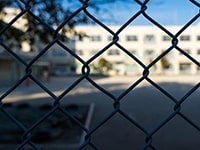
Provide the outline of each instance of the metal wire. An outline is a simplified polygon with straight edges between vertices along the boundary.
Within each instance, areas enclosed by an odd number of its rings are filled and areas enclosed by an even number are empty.
[[[0,35],[1,39],[0,44],[12,57],[25,67],[25,74],[0,97],[0,111],[6,116],[23,131],[23,142],[15,149],[23,149],[27,144],[36,150],[40,150],[39,146],[31,141],[31,133],[36,128],[56,111],[59,111],[72,120],[83,130],[86,132],[85,141],[79,148],[81,150],[88,146],[96,150],[102,148],[96,146],[92,139],[92,135],[102,126],[112,118],[115,114],[119,114],[144,133],[146,137],[145,142],[141,149],[144,150],[148,149],[157,150],[156,145],[152,144],[153,136],[171,120],[178,115],[200,133],[200,126],[196,124],[181,111],[181,106],[187,99],[191,95],[200,87],[200,83],[198,83],[189,91],[179,99],[176,98],[149,77],[151,73],[150,69],[171,51],[178,51],[199,67],[200,67],[200,62],[189,54],[185,52],[182,48],[178,46],[178,37],[190,26],[198,19],[200,18],[200,13],[198,13],[192,18],[176,33],[172,33],[148,14],[147,11],[150,6],[148,6],[149,0],[145,0],[144,2],[137,0],[133,2],[140,6],[140,9],[130,17],[130,19],[126,22],[115,32],[88,11],[90,0],[81,1],[79,2],[83,5],[75,11],[72,15],[61,22],[59,26],[55,29],[46,23],[32,12],[31,11],[31,0],[26,1],[22,0],[19,0],[21,12],[14,17],[5,27],[0,30]],[[117,46],[122,51],[143,68],[143,72],[142,76],[120,95],[118,97],[114,95],[94,81],[90,76],[90,69],[89,65],[98,58],[113,45]],[[57,96],[41,82],[37,78],[32,75],[32,66],[56,43],[78,61],[82,64],[82,75],[76,80],[59,96]],[[121,103],[124,97],[136,88],[144,80],[160,91],[174,103],[174,111],[161,121],[156,127],[151,130],[146,129],[144,126],[132,118],[125,112],[121,108]],[[120,33],[128,26],[136,20],[139,16],[143,16],[156,27],[162,30],[163,32],[171,37],[171,45],[163,53],[158,56],[150,63],[146,65],[122,45],[118,42]],[[107,117],[100,121],[97,125],[90,129],[85,126],[69,112],[62,108],[60,101],[70,92],[84,80],[86,80],[97,89],[113,100],[113,109]],[[61,41],[59,33],[61,29],[67,25],[70,21],[80,13],[83,13],[94,22],[113,36],[113,40],[102,48],[102,49],[88,60],[85,61]],[[29,78],[54,100],[54,105],[49,111],[30,127],[26,127],[3,107],[3,100],[8,96],[28,78]],[[6,45],[6,41],[2,38],[5,32],[20,18],[25,14],[29,14],[31,16],[41,24],[49,29],[54,35],[53,40],[50,42],[29,62],[24,61],[21,57]],[[200,4],[194,0],[189,0],[195,7],[200,8]]]

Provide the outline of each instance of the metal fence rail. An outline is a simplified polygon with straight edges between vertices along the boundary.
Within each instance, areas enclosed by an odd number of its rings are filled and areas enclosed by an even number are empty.
[[[125,23],[121,26],[119,30],[115,32],[106,25],[97,19],[94,14],[92,14],[88,11],[90,0],[79,0],[82,6],[75,11],[72,15],[62,22],[60,24],[56,29],[47,24],[32,12],[31,11],[31,0],[26,1],[22,0],[20,2],[21,10],[4,28],[0,29],[0,45],[14,58],[26,68],[23,77],[10,87],[0,98],[0,111],[6,116],[23,131],[23,142],[15,149],[23,149],[25,145],[30,145],[33,149],[38,150],[41,148],[31,140],[31,133],[37,127],[56,111],[59,111],[72,120],[81,128],[86,132],[85,141],[79,148],[80,150],[88,146],[94,149],[101,149],[101,147],[97,147],[92,141],[92,136],[98,129],[112,118],[115,114],[119,114],[126,119],[146,135],[145,144],[141,149],[150,149],[155,150],[157,146],[152,143],[154,135],[173,118],[178,115],[191,125],[198,132],[200,132],[200,126],[196,124],[181,111],[181,106],[187,99],[191,95],[200,87],[200,83],[198,83],[187,93],[179,99],[176,98],[149,77],[151,73],[150,69],[154,65],[169,53],[172,51],[177,51],[181,53],[198,67],[200,67],[200,62],[182,49],[178,44],[179,43],[178,38],[186,29],[198,19],[200,18],[200,13],[198,13],[192,18],[175,34],[171,32],[148,14],[147,11],[149,7],[146,5],[151,1],[149,0],[141,1],[135,0],[135,3],[140,6],[140,9]],[[114,95],[93,80],[90,76],[90,69],[89,65],[99,57],[113,45],[117,46],[122,51],[132,58],[137,64],[143,68],[143,73],[140,78],[136,81],[118,97]],[[76,81],[61,94],[58,97],[32,74],[32,67],[44,54],[56,43],[82,64],[82,74]],[[145,80],[169,98],[174,104],[174,111],[154,128],[149,130],[132,118],[125,112],[121,108],[121,102],[123,98],[137,87],[137,86]],[[86,127],[69,112],[61,106],[60,101],[83,80],[87,80],[91,84],[100,91],[113,100],[113,110],[107,117],[102,120],[99,120],[100,123],[90,129]],[[139,16],[143,16],[156,27],[160,29],[172,39],[171,44],[163,53],[158,56],[150,63],[146,65],[122,45],[118,42],[120,33],[128,26],[136,20]],[[79,13],[83,13],[99,26],[105,30],[113,36],[113,40],[96,54],[92,56],[89,60],[85,61],[61,41],[59,33],[63,27],[69,23],[72,18],[76,17]],[[49,112],[40,118],[29,128],[26,127],[4,108],[4,100],[20,85],[28,79],[29,78],[49,95],[54,101],[54,105]],[[25,14],[28,14],[51,31],[53,32],[54,36],[53,40],[50,42],[29,62],[24,61],[19,55],[6,45],[6,42],[3,38],[4,33],[19,19]],[[200,3],[194,0],[189,0],[195,7],[200,8]]]

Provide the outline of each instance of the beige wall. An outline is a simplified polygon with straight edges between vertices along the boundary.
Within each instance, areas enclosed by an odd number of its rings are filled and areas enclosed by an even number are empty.
[[[162,37],[167,34],[157,27],[153,26],[129,26],[123,30],[118,34],[119,38],[118,43],[126,49],[131,52],[134,50],[137,52],[134,55],[142,61],[146,65],[147,65],[159,55],[164,51],[171,47],[171,40],[167,41],[163,41]],[[83,52],[80,57],[85,61],[89,60],[94,54],[92,55],[92,51],[97,51],[97,52],[101,50],[111,42],[108,39],[108,37],[113,35],[101,27],[99,26],[79,26],[75,29],[82,32],[85,32],[88,37],[84,38],[83,41],[77,40],[75,42],[75,49],[79,55],[79,50]],[[170,53],[166,55],[167,60],[171,63],[172,69],[165,70],[165,73],[161,67],[161,62],[156,63],[156,68],[153,72],[158,74],[162,73],[179,74],[183,73],[196,74],[197,72],[197,66],[193,63],[187,58],[179,53],[175,48]],[[200,55],[196,53],[200,47],[200,41],[197,41],[197,38],[200,34],[199,30],[200,24],[191,26],[181,34],[178,38],[179,41],[178,46],[184,50],[190,50],[190,55],[200,62]],[[124,68],[120,66],[121,70],[126,70],[126,64],[134,64],[134,60],[128,56],[117,47],[113,45],[100,56],[112,62],[117,62],[122,61],[124,64]],[[165,26],[171,33],[175,35],[182,27],[180,26]],[[180,70],[180,65],[184,64],[189,62],[191,65],[190,70],[186,72]],[[117,49],[120,51],[120,55],[114,55],[110,56],[106,54],[111,49]],[[146,35],[152,35],[156,38],[154,42],[145,42]],[[137,36],[137,41],[127,41],[125,37],[129,35],[133,35]],[[92,36],[101,36],[101,41],[91,41],[89,37]],[[180,41],[180,36],[182,36],[189,35],[190,37],[190,41]],[[114,32],[118,31],[121,26],[111,26],[110,29]],[[146,50],[153,50],[155,54],[151,55],[145,55]],[[140,68],[139,73],[143,72],[143,67],[138,67]]]

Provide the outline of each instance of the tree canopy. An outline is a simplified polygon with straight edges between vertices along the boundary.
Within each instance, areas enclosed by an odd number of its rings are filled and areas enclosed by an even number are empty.
[[[74,26],[81,24],[85,24],[92,23],[92,21],[83,11],[83,4],[87,2],[87,10],[89,9],[90,12],[98,11],[103,8],[102,5],[106,3],[108,4],[120,1],[121,0],[108,0],[110,1],[100,0],[97,1],[93,0],[5,0],[0,0],[0,21],[3,22],[5,21],[1,19],[6,16],[9,12],[5,12],[6,8],[16,9],[20,11],[15,15],[17,16],[23,12],[23,15],[19,17],[16,21],[20,20],[20,18],[26,20],[23,29],[24,34],[20,34],[18,38],[22,41],[26,40],[31,44],[29,45],[34,45],[37,35],[43,43],[48,43],[54,35],[54,31],[58,29],[60,36],[61,40],[68,40],[66,33],[70,34],[74,34],[80,36],[81,33],[79,33],[74,30]],[[0,25],[0,31],[6,27],[6,23],[10,22],[6,22]],[[6,32],[10,32],[9,30]]]

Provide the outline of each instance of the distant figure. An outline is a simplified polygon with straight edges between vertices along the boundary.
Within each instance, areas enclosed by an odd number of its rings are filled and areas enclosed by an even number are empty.
[[[50,82],[50,72],[48,68],[45,68],[43,72],[43,77],[44,81]]]

